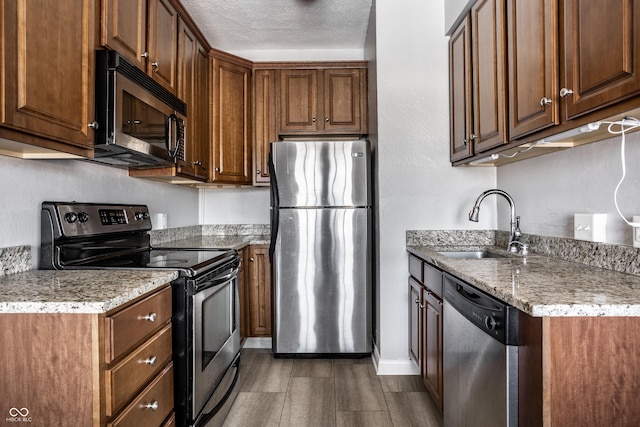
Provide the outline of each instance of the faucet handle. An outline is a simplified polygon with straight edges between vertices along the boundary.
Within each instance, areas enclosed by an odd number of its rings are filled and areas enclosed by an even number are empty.
[[[520,229],[520,216],[516,216],[515,230],[514,231],[515,237],[519,237],[523,234],[522,233]]]

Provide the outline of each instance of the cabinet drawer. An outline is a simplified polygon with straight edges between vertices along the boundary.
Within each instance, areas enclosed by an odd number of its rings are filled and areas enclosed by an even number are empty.
[[[125,408],[119,416],[107,424],[108,427],[156,427],[162,424],[173,410],[173,365],[169,364],[148,387],[143,390],[138,397]]]
[[[409,271],[410,275],[417,279],[419,282],[423,282],[423,261],[415,256],[410,254],[409,257]]]
[[[121,356],[135,345],[161,328],[165,323],[171,319],[172,311],[172,297],[170,286],[110,316],[105,318],[105,340],[106,362],[109,363]]]
[[[171,325],[169,324],[139,348],[111,369],[107,369],[105,378],[106,396],[106,416],[112,416],[145,384],[162,369],[165,364],[171,359],[172,351],[172,334]]]
[[[442,272],[424,262],[423,270],[424,278],[424,285],[432,292],[442,299],[443,291],[443,285]]]

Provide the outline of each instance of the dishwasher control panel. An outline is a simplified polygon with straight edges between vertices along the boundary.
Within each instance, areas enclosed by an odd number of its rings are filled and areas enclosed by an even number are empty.
[[[460,280],[445,274],[444,281],[444,297],[457,311],[483,331],[505,345],[518,345],[517,333],[518,329],[518,311],[515,307],[511,306]]]

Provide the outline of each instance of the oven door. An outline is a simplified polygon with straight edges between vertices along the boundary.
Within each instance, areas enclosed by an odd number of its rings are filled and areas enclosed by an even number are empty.
[[[198,291],[193,295],[193,327],[192,331],[193,355],[192,413],[194,420],[198,417],[223,378],[226,371],[230,368],[240,349],[240,342],[239,319],[240,313],[237,268],[234,268],[231,272],[221,277],[213,278],[209,281],[196,283]]]

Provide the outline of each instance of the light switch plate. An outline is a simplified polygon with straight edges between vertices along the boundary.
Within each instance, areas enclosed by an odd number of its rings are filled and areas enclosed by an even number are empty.
[[[606,214],[574,214],[574,238],[578,240],[582,240],[596,242],[605,242],[606,238]]]

